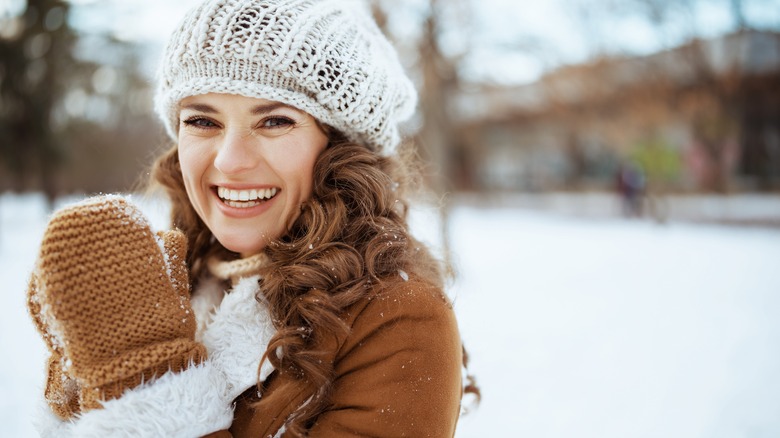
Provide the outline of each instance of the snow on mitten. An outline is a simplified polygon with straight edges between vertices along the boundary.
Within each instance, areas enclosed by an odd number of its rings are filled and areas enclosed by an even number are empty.
[[[188,286],[185,263],[186,246],[183,235],[177,231],[157,237],[152,231],[140,210],[120,197],[108,196],[90,199],[57,212],[50,221],[43,238],[36,273],[38,284],[34,299],[40,307],[40,320],[53,345],[62,351],[63,372],[77,381],[80,386],[80,404],[82,411],[101,407],[101,401],[117,398],[126,390],[160,376],[168,371],[179,372],[206,359],[205,347],[193,340],[196,324],[188,299]]]
[[[34,272],[29,283],[27,297],[27,307],[35,325],[45,342],[50,354],[47,364],[47,379],[44,394],[45,399],[53,412],[63,420],[67,420],[80,412],[79,400],[80,396],[80,388],[78,382],[64,372],[65,361],[62,355],[62,349],[53,342],[57,341],[49,332],[41,317],[41,308],[38,298],[38,279]]]
[[[156,233],[158,243],[162,243],[163,254],[168,271],[168,275],[173,286],[177,293],[187,301],[188,307],[190,297],[189,276],[189,272],[186,265],[187,249],[187,242],[185,236],[179,230],[171,230],[167,231],[160,231]]]

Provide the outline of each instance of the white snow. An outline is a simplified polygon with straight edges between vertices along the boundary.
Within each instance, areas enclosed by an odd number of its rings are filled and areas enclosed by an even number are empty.
[[[477,208],[462,206],[454,208],[450,229],[459,277],[451,291],[474,372],[483,391],[483,403],[460,421],[457,437],[703,437],[780,436],[780,264],[780,229],[681,224],[664,225],[602,217],[580,219],[553,213],[537,213],[521,208]],[[42,391],[45,348],[24,308],[26,284],[47,218],[41,196],[0,195],[0,275],[7,285],[0,300],[0,406],[4,436],[34,437],[31,419]],[[412,219],[426,241],[437,243],[431,211],[420,210]],[[158,228],[165,222],[164,213],[148,206],[144,209]],[[753,208],[750,198],[743,204],[731,197],[737,212]]]
[[[461,269],[456,306],[475,373],[483,389],[484,402],[474,414],[461,420],[459,436],[556,437],[705,437],[780,436],[780,318],[780,231],[683,225],[661,226],[612,220],[584,221],[511,211],[484,211],[457,209],[452,230]]]

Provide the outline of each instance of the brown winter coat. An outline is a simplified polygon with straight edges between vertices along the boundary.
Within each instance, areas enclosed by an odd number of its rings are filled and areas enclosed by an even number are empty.
[[[345,314],[352,332],[322,347],[331,353],[336,373],[331,407],[320,416],[307,435],[312,437],[453,437],[459,414],[462,391],[461,371],[462,346],[451,304],[439,289],[418,280],[403,281],[399,279],[371,298],[362,299]],[[208,437],[263,437],[274,436],[291,414],[313,394],[312,389],[301,386],[297,395],[286,397],[277,390],[287,377],[275,372],[266,379],[262,399],[257,398],[257,388],[252,388],[236,399],[235,418],[230,429],[212,433]]]

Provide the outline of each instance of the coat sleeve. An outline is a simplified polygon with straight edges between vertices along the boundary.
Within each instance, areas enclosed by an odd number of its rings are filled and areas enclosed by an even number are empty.
[[[335,366],[337,375],[330,409],[320,416],[308,435],[312,437],[341,436],[380,437],[453,437],[459,414],[462,391],[462,346],[451,304],[440,290],[424,283],[410,281],[400,283],[372,300],[355,318],[351,333],[336,356]]]

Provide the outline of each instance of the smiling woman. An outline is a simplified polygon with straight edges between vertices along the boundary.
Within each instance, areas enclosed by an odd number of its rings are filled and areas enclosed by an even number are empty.
[[[258,253],[273,239],[280,237],[298,217],[302,203],[311,196],[314,162],[328,144],[328,137],[310,115],[287,105],[262,99],[235,95],[209,93],[182,99],[180,119],[178,153],[185,188],[193,208],[222,246],[233,252],[248,256]]]
[[[126,200],[113,197],[92,199],[59,212],[49,224],[28,295],[28,307],[50,351],[45,411],[52,414],[40,427],[43,436],[393,436],[454,436],[463,392],[479,392],[471,383],[462,384],[464,353],[452,307],[443,289],[443,266],[409,232],[405,194],[411,183],[399,150],[399,123],[412,115],[417,97],[393,50],[360,4],[343,0],[208,0],[190,12],[170,39],[161,70],[155,106],[174,144],[156,163],[152,178],[166,189],[172,203],[172,230],[155,236],[138,210]]]

